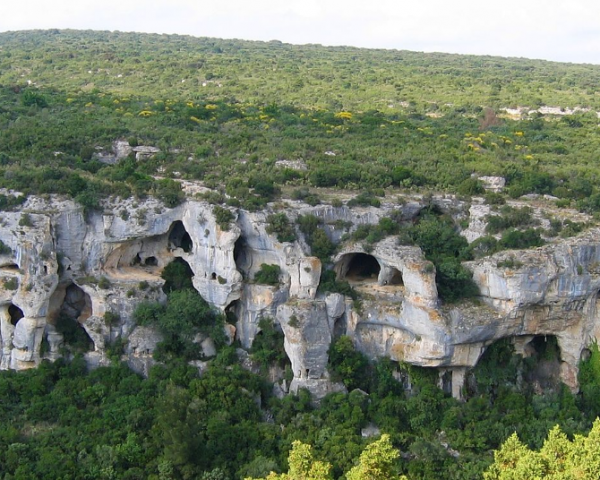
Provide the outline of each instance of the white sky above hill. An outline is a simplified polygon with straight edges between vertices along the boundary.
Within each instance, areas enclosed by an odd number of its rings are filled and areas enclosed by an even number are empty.
[[[187,34],[197,36],[259,40],[278,40],[295,44],[316,43],[327,45],[349,45],[362,47],[495,55],[534,58],[571,62],[600,64],[600,2],[596,0],[506,0],[500,1],[462,0],[149,0],[28,0],[24,2],[0,0],[0,31],[32,29],[65,28]]]

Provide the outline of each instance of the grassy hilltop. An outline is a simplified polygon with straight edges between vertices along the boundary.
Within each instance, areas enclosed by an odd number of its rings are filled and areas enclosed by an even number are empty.
[[[512,196],[528,193],[550,193],[573,203],[594,194],[599,179],[596,162],[600,148],[598,129],[600,66],[566,64],[532,60],[318,46],[145,34],[57,30],[2,33],[0,42],[0,185],[28,192],[68,193],[92,208],[102,196],[171,192],[178,187],[152,178],[159,172],[163,176],[205,181],[206,186],[222,188],[233,200],[253,208],[263,205],[254,192],[271,199],[283,185],[367,189],[424,187],[468,193],[472,186],[467,180],[473,174],[506,176]],[[97,151],[109,149],[115,138],[162,149],[152,160],[107,166],[95,160]],[[299,161],[305,170],[275,164],[279,160]],[[556,106],[554,113],[531,111]],[[588,198],[582,208],[593,208]],[[522,108],[522,114],[504,110]]]

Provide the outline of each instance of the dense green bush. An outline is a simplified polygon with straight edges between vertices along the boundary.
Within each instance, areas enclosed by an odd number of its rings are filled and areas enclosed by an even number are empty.
[[[542,239],[538,230],[530,228],[524,231],[521,231],[513,229],[504,232],[499,242],[499,245],[504,248],[511,249],[524,249],[541,246],[546,242]]]
[[[509,228],[525,227],[535,225],[539,223],[532,215],[533,211],[531,207],[516,208],[506,205],[500,208],[501,215],[488,215],[486,218],[487,223],[486,228],[486,232],[492,234],[498,233]]]
[[[322,293],[340,293],[356,300],[358,296],[356,292],[346,280],[337,280],[334,270],[324,269],[322,270],[318,290]]]
[[[231,222],[235,219],[235,215],[228,209],[222,207],[216,204],[213,208],[213,213],[215,217],[215,220],[218,226],[224,231],[229,231]]]
[[[257,361],[265,371],[273,364],[281,366],[286,362],[287,356],[284,349],[284,336],[281,330],[275,326],[273,319],[265,317],[259,320],[259,332],[255,337],[250,350],[253,359]]]
[[[366,385],[369,385],[369,362],[365,355],[357,351],[354,346],[350,337],[346,336],[341,336],[331,344],[329,351],[329,365],[330,372],[336,376],[338,381],[342,381],[349,390],[356,388],[363,388],[367,389]]]
[[[12,249],[8,246],[1,240],[0,241],[0,255],[8,255],[12,254]]]
[[[280,213],[276,214],[270,214],[267,218],[267,226],[266,231],[270,234],[275,234],[279,242],[292,242],[296,240],[296,236],[293,227],[290,223],[285,213]]]
[[[321,225],[321,220],[317,217],[308,213],[307,215],[300,215],[297,220],[298,225],[301,232],[304,233],[306,240],[311,249],[311,254],[321,259],[322,263],[327,263],[334,252],[336,247],[327,235]]]
[[[271,265],[263,263],[260,267],[259,271],[254,274],[254,282],[260,284],[270,285],[274,286],[279,285],[280,281],[281,270],[278,265]]]
[[[472,252],[465,238],[458,234],[457,229],[450,217],[427,213],[421,217],[419,222],[410,228],[408,233],[412,241],[422,249],[427,259],[433,262],[436,268],[436,282],[441,298],[450,302],[478,295],[478,290],[472,279],[472,274],[461,265],[461,261],[472,259]]]
[[[172,290],[168,295],[168,300],[166,305],[145,302],[138,305],[134,313],[134,320],[141,325],[156,325],[164,338],[158,345],[155,354],[156,359],[166,360],[178,358],[189,360],[200,358],[201,352],[200,345],[194,341],[197,335],[201,333],[212,338],[218,348],[223,346],[225,342],[223,329],[224,319],[222,315],[217,315],[203,298],[193,289],[186,288],[179,290]]]

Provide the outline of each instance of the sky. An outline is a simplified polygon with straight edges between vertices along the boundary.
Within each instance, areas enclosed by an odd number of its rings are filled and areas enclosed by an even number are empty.
[[[9,0],[0,0],[0,31],[57,28],[131,31],[256,40],[276,40],[297,44],[349,45],[361,47],[535,58],[567,62],[600,64],[600,0],[504,0],[495,2],[480,0],[214,0],[30,0],[22,3]]]

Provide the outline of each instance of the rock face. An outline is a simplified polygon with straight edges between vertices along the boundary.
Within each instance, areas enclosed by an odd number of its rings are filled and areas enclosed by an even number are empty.
[[[516,349],[526,353],[538,336],[556,335],[560,349],[560,377],[570,388],[577,389],[577,364],[585,348],[600,335],[600,230],[592,230],[582,236],[534,250],[505,252],[467,264],[481,292],[481,305],[440,306],[435,281],[435,269],[418,247],[400,245],[395,237],[385,238],[368,251],[358,244],[342,243],[331,262],[337,279],[348,281],[361,296],[360,306],[340,293],[322,293],[318,291],[323,265],[312,253],[299,230],[297,242],[283,243],[267,232],[268,211],[251,213],[240,209],[227,231],[219,227],[208,202],[189,200],[170,210],[154,199],[136,203],[132,200],[104,205],[103,212],[85,216],[81,208],[70,200],[31,198],[16,212],[3,212],[0,253],[0,369],[34,368],[42,359],[54,360],[62,354],[66,324],[86,339],[86,359],[91,366],[107,364],[109,347],[118,340],[125,343],[123,358],[136,370],[145,373],[153,363],[152,354],[161,337],[149,327],[135,326],[133,312],[141,301],[164,301],[162,271],[174,259],[188,264],[193,274],[192,283],[202,297],[217,309],[234,315],[238,322],[229,328],[228,336],[235,335],[244,349],[249,349],[260,330],[260,319],[271,318],[285,334],[285,347],[294,377],[288,389],[308,388],[318,396],[344,388],[332,382],[327,371],[328,351],[332,341],[341,335],[351,336],[357,348],[373,358],[381,356],[426,367],[436,367],[452,373],[452,392],[458,397],[466,369],[474,366],[487,346],[500,338],[513,337]],[[362,224],[373,224],[393,209],[405,219],[413,218],[425,204],[417,200],[398,205],[385,205],[381,208],[313,207],[293,201],[283,211],[290,220],[309,213],[321,219],[328,237],[338,242],[343,233]],[[472,240],[482,234],[487,207],[472,207],[467,237]],[[253,280],[263,264],[279,266],[279,285],[262,285]],[[206,356],[215,353],[211,339],[201,339]],[[451,199],[438,199],[440,207],[450,210],[455,206]]]

